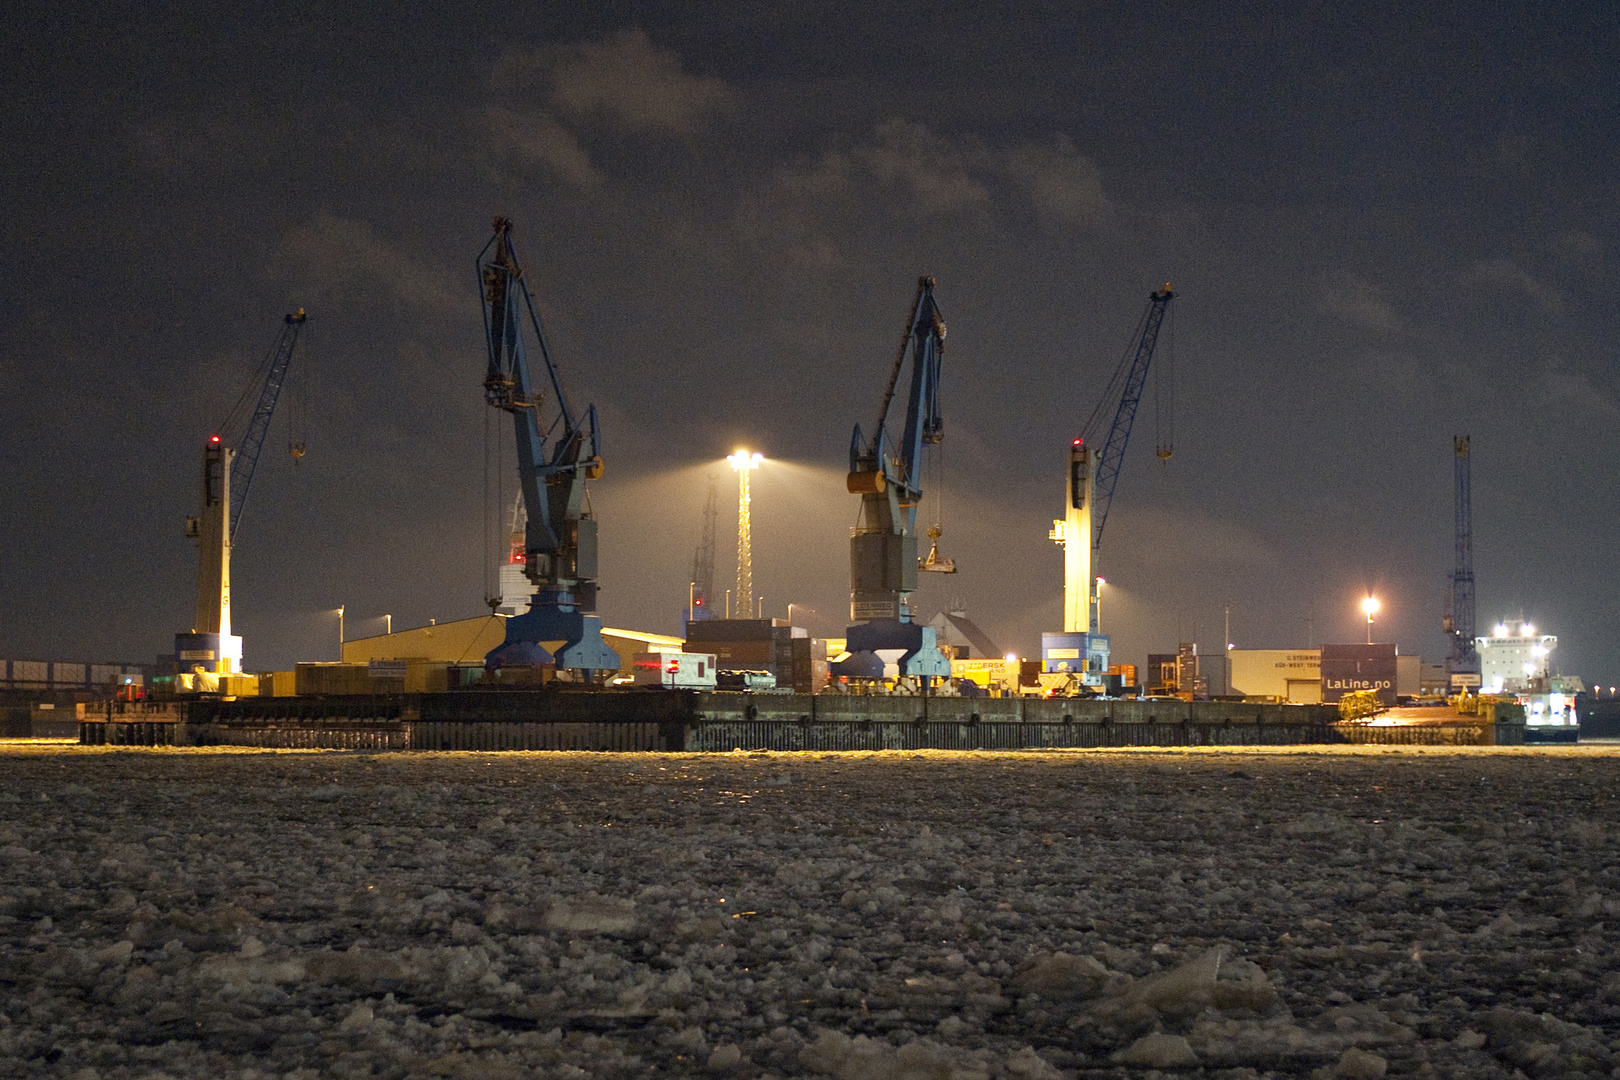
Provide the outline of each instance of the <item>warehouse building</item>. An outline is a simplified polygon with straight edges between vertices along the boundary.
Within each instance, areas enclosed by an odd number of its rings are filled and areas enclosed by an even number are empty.
[[[1397,698],[1417,697],[1423,689],[1423,664],[1417,655],[1401,655],[1393,644],[1371,645],[1355,644],[1329,645],[1314,649],[1230,649],[1231,692],[1252,700],[1305,704],[1333,702],[1347,689],[1378,689],[1394,703]]]

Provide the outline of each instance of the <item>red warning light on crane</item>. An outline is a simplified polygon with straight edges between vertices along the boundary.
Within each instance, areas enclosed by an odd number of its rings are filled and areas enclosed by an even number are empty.
[[[216,434],[211,436],[210,437],[210,444],[219,444],[221,441],[221,437]]]

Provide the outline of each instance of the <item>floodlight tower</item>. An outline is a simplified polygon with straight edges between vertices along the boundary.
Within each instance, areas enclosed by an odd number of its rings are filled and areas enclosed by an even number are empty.
[[[750,473],[758,468],[762,460],[762,454],[740,449],[726,459],[739,477],[736,603],[738,611],[752,612],[754,608],[751,557],[751,506]]]

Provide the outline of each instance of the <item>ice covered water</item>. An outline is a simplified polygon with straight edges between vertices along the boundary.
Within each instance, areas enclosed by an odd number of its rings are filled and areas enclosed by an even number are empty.
[[[1190,1068],[1258,1075],[1608,1076],[1619,1062],[1620,980],[1615,974],[1620,756],[1606,750],[921,753],[764,755],[378,754],[0,747],[0,1074],[76,1077],[530,1077],[649,1075],[1033,1078]]]

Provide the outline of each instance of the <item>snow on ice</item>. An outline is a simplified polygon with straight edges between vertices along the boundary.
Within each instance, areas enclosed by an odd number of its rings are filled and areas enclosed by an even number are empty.
[[[683,755],[435,754],[125,750],[0,743],[0,1077],[313,1079],[698,1076],[914,1080],[1043,1080],[1089,1076],[1552,1078],[1620,1076],[1620,843],[1620,753],[1604,750],[1343,750]]]

